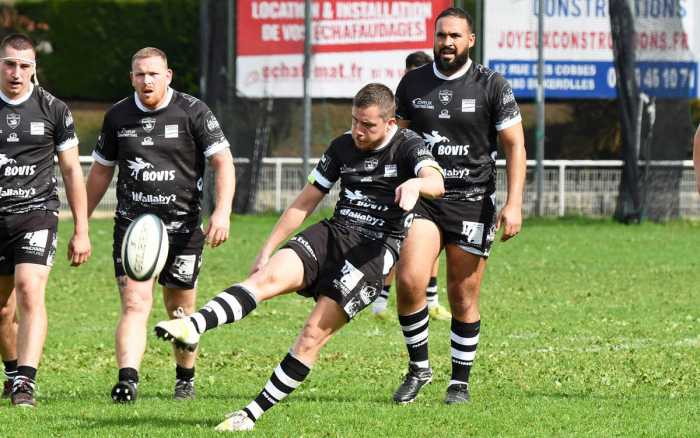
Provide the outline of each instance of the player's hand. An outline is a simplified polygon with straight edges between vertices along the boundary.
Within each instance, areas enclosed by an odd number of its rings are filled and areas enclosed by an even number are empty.
[[[206,241],[213,248],[217,247],[223,243],[229,238],[230,216],[224,212],[215,210],[209,219],[207,227],[205,231]]]
[[[80,233],[78,234],[74,233],[68,245],[67,259],[71,262],[71,266],[79,266],[87,261],[91,254],[91,244],[87,233]]]
[[[261,269],[269,262],[270,257],[271,256],[264,251],[261,251],[256,257],[251,267],[249,275],[251,275],[255,273]]]
[[[420,195],[420,180],[417,178],[412,178],[399,185],[395,190],[395,202],[405,211],[411,211],[417,202]]]
[[[503,232],[501,237],[501,241],[505,241],[515,236],[520,232],[522,224],[522,212],[520,207],[506,204],[499,213],[497,218],[496,227],[497,232],[503,225]]]

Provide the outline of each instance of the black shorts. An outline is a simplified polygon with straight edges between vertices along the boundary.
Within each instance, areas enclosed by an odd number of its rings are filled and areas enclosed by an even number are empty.
[[[382,290],[384,279],[398,258],[398,240],[392,239],[385,241],[370,239],[355,231],[325,220],[306,229],[288,241],[283,247],[292,249],[301,258],[304,268],[304,284],[299,294],[316,299],[321,295],[327,296],[339,304],[349,320],[374,301]]]
[[[480,200],[476,201],[443,199],[436,199],[432,200],[420,198],[413,211],[416,219],[428,219],[437,225],[442,234],[444,244],[455,244],[465,251],[479,256],[488,257],[495,237],[496,211],[493,196],[485,196]]]
[[[30,263],[48,266],[52,266],[55,257],[57,241],[58,214],[52,211],[40,210],[21,214],[0,216],[0,276],[14,275],[15,265],[22,263]]]
[[[164,266],[158,278],[158,283],[166,287],[176,289],[190,289],[195,288],[202,261],[202,252],[205,241],[205,237],[200,227],[195,227],[192,233],[168,233],[169,243],[169,252]],[[118,277],[126,275],[121,260],[121,249],[122,241],[130,222],[123,219],[115,219],[113,250],[113,255],[115,274]]]

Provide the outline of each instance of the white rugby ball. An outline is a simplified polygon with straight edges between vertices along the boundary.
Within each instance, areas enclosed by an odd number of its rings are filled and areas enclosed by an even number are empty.
[[[149,213],[141,215],[134,219],[127,229],[122,242],[121,255],[123,267],[127,275],[132,279],[138,281],[143,281],[153,278],[159,274],[163,267],[168,256],[169,244],[167,230],[163,222],[158,216]]]

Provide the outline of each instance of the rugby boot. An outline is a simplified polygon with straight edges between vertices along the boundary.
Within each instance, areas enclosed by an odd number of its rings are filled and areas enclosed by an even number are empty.
[[[159,322],[155,327],[155,332],[156,336],[164,340],[168,340],[174,343],[177,348],[189,351],[196,351],[200,336],[189,317],[185,317]]]
[[[215,428],[216,431],[224,432],[227,431],[248,431],[253,430],[255,423],[244,411],[237,411],[226,415],[226,419]]]
[[[11,402],[13,406],[22,407],[33,408],[37,405],[34,396],[35,384],[30,379],[23,376],[19,376],[14,379],[11,396]]]
[[[420,368],[413,364],[409,364],[409,369],[402,383],[397,389],[393,396],[394,401],[401,404],[411,403],[415,400],[421,388],[432,381],[432,368]]]
[[[174,390],[174,400],[191,400],[195,399],[195,394],[194,379],[177,379]]]
[[[112,400],[116,403],[132,403],[136,401],[137,395],[137,383],[132,381],[122,380],[117,383],[113,388],[111,394]]]
[[[452,314],[446,308],[439,304],[432,307],[429,306],[428,312],[430,317],[429,319],[442,321],[451,320]]]
[[[452,384],[448,386],[444,402],[447,404],[455,404],[468,403],[470,399],[469,389],[467,384]]]

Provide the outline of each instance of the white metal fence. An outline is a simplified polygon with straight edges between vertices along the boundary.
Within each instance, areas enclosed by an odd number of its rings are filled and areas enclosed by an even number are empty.
[[[598,217],[612,215],[615,209],[621,174],[622,162],[617,160],[545,160],[543,209],[546,216],[580,215]],[[258,212],[276,211],[281,212],[292,201],[304,185],[306,178],[302,172],[302,158],[264,158],[253,211]],[[669,193],[672,198],[676,196],[681,218],[700,218],[700,198],[697,193],[692,161],[685,161],[652,163],[656,166],[674,167],[682,171],[680,186],[676,193]],[[534,175],[535,171],[535,161],[528,161],[527,178],[524,200],[524,215],[531,215],[535,210],[536,195]],[[96,211],[111,214],[116,207],[115,186],[115,178]],[[505,161],[500,160],[496,163],[498,168],[497,185],[497,200],[499,204],[504,203],[506,183]],[[238,178],[245,177],[248,164],[247,159],[236,159]],[[338,188],[337,185],[328,197],[322,203],[321,208],[332,207],[337,198]],[[63,209],[67,209],[58,167],[55,167]],[[85,174],[92,162],[92,157],[81,157]]]

